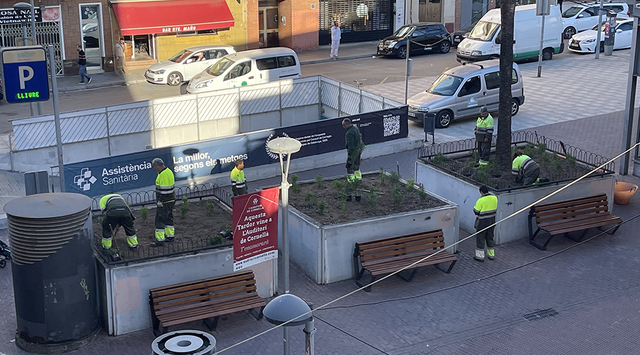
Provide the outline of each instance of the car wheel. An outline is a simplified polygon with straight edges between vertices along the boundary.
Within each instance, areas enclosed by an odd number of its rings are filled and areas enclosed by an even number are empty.
[[[6,265],[6,261],[4,260],[0,260],[0,268],[4,268]]]
[[[397,57],[401,59],[405,59],[407,54],[406,46],[401,46],[398,50]]]
[[[520,105],[518,100],[516,99],[512,99],[511,110],[511,116],[515,116],[519,111],[519,107]]]
[[[178,72],[173,72],[171,73],[170,73],[167,79],[167,81],[168,85],[172,86],[176,86],[182,83],[183,79],[182,75]]]
[[[542,57],[543,60],[551,60],[553,57],[553,51],[551,48],[547,48],[543,50]]]
[[[564,31],[564,38],[567,39],[571,38],[572,36],[576,34],[576,29],[572,27],[567,27]]]
[[[442,41],[440,45],[440,52],[443,53],[448,53],[450,50],[451,45],[450,44],[448,41]]]
[[[436,117],[436,121],[435,123],[437,128],[447,128],[450,124],[453,119],[453,115],[451,111],[447,110],[443,110],[438,113]]]

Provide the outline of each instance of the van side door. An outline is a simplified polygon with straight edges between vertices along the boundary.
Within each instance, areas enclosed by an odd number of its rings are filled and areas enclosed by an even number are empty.
[[[483,95],[485,102],[484,104],[486,105],[489,112],[493,112],[498,111],[499,101],[499,96],[500,76],[499,70],[485,73],[483,77],[485,85],[483,91]]]
[[[254,84],[256,81],[254,73],[252,71],[252,64],[251,60],[247,60],[236,64],[230,68],[225,77],[223,82],[225,87],[231,88],[250,85]]]
[[[459,90],[458,94],[457,94],[454,112],[455,117],[466,117],[479,115],[480,107],[484,106],[485,100],[481,92],[482,86],[480,75],[470,77],[466,80]]]

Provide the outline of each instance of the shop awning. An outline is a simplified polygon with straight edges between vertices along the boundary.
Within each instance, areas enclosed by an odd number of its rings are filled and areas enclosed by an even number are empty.
[[[175,33],[226,28],[234,26],[234,19],[225,0],[160,0],[144,1],[136,0],[134,1],[111,1],[114,11],[123,35],[155,34],[160,33]]]

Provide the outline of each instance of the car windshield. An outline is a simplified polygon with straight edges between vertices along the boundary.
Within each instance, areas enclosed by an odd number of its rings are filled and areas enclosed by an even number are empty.
[[[168,60],[177,63],[181,62],[186,58],[190,56],[193,52],[190,51],[185,49],[177,53]]]
[[[234,61],[231,60],[226,57],[224,57],[219,61],[217,62],[213,65],[206,69],[207,73],[213,76],[219,76],[225,72],[230,66],[234,64]]]
[[[446,96],[450,96],[454,95],[461,83],[463,79],[459,77],[446,74],[442,74],[432,85],[426,92],[432,94]]]
[[[491,22],[479,21],[474,27],[467,38],[483,41],[490,41],[500,26],[499,24]]]
[[[570,18],[574,16],[583,9],[581,8],[583,7],[572,6],[563,12],[562,15],[563,18]]]
[[[398,37],[404,37],[413,30],[414,27],[412,26],[404,26],[400,28],[393,34],[393,36]]]

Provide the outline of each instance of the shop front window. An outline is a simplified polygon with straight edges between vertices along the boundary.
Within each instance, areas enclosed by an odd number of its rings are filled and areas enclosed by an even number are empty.
[[[391,14],[392,0],[319,0],[320,31],[330,31],[331,26],[334,21],[338,21],[345,37],[349,37],[349,33],[356,32],[379,31],[392,30]]]

